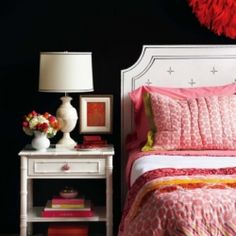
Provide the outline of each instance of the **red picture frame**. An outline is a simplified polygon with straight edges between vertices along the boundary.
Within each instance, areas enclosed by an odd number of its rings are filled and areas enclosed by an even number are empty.
[[[113,99],[113,95],[81,95],[80,98],[80,133],[112,133],[112,125]]]

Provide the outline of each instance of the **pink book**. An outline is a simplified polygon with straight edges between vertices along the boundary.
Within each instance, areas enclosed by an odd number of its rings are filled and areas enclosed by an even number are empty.
[[[87,145],[92,144],[90,145],[97,144],[107,144],[107,141],[105,140],[98,140],[96,141],[84,141],[83,144],[85,145]]]
[[[85,204],[85,199],[83,197],[75,198],[63,198],[59,196],[56,196],[52,198],[52,204],[78,204],[82,205],[80,204]]]
[[[71,211],[70,210],[58,211],[44,211],[44,209],[41,213],[41,216],[44,217],[90,217],[94,216],[94,212],[92,210],[86,211],[75,210]]]
[[[51,223],[48,228],[48,236],[73,236],[88,236],[88,226],[87,224],[69,223],[65,224],[61,223]]]
[[[101,136],[97,135],[92,135],[86,136],[87,135],[83,136],[83,140],[86,141],[98,141],[102,140]]]
[[[45,207],[44,206],[44,211],[63,211],[67,210],[74,211],[90,211],[91,209],[91,204],[90,200],[86,200],[85,202],[86,203],[81,205],[79,204],[52,204],[50,200],[48,200]]]

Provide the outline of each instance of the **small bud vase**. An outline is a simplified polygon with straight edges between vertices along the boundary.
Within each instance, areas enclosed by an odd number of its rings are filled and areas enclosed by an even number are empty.
[[[50,141],[47,137],[47,134],[39,131],[34,131],[34,138],[32,140],[31,144],[34,149],[42,151],[46,150],[50,145]]]

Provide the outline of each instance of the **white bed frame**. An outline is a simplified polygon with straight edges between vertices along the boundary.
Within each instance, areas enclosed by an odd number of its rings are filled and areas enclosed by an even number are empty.
[[[121,199],[123,204],[126,192],[125,179],[125,168],[127,157],[125,150],[125,137],[135,129],[133,113],[133,109],[129,98],[128,93],[143,85],[153,85],[161,87],[190,87],[211,86],[222,85],[236,82],[236,45],[153,45],[144,45],[140,57],[134,65],[121,71],[121,156]]]

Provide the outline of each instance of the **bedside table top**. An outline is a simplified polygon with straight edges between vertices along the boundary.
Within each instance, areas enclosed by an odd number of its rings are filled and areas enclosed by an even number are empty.
[[[67,155],[74,156],[72,155],[78,156],[82,155],[84,156],[89,155],[87,156],[94,155],[114,155],[114,149],[113,145],[109,145],[106,147],[80,150],[76,150],[75,148],[57,147],[55,146],[57,145],[52,145],[45,151],[41,151],[35,150],[30,146],[32,145],[26,145],[24,149],[23,149],[19,152],[19,156],[27,155],[28,156],[34,156],[41,155],[39,156],[46,155],[53,155],[58,156],[63,155]]]

